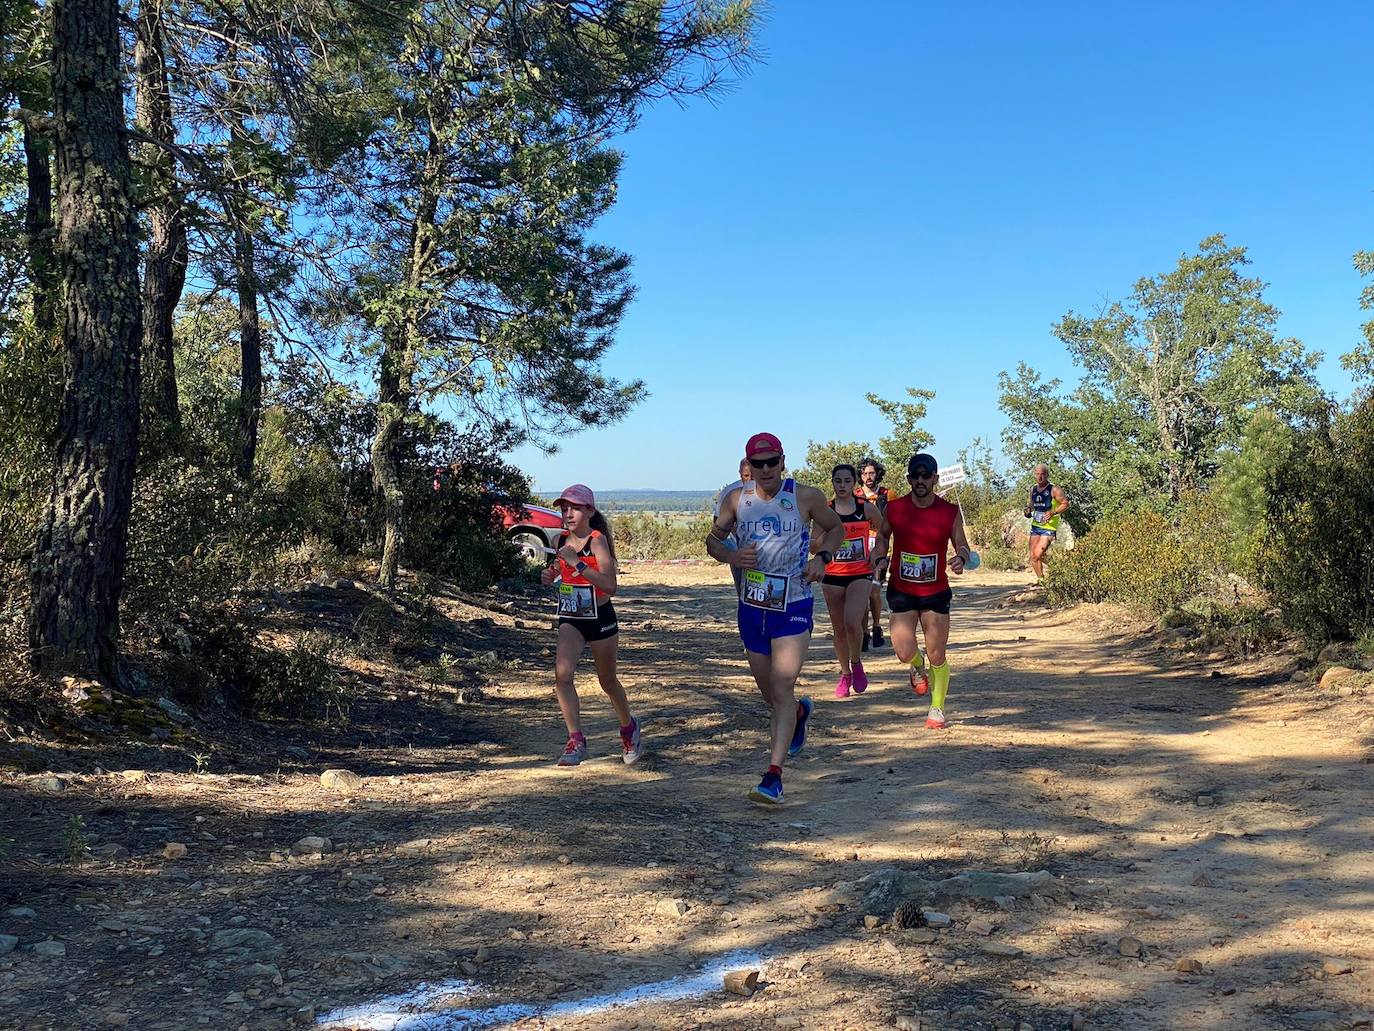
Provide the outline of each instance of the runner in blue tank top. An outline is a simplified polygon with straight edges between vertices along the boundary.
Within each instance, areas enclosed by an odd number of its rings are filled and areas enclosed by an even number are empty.
[[[755,801],[776,804],[783,800],[781,773],[786,756],[796,754],[803,746],[812,705],[809,697],[796,701],[795,686],[810,642],[813,602],[810,584],[819,580],[845,537],[844,526],[821,491],[782,477],[785,458],[780,440],[770,433],[751,436],[744,450],[754,479],[724,498],[705,545],[710,556],[743,572],[737,619],[752,675],[771,711],[771,751],[769,768],[750,796]],[[820,549],[808,562],[809,526],[814,521],[825,533]]]

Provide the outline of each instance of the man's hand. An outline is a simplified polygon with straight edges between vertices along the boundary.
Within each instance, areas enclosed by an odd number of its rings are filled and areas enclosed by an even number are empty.
[[[962,575],[965,567],[965,559],[960,555],[956,553],[948,563],[948,568],[956,575]]]
[[[540,576],[541,582],[544,586],[549,586],[558,578],[559,572],[555,566],[551,565],[545,567],[541,572]]]
[[[757,568],[758,553],[756,544],[751,543],[729,552],[728,564],[735,568],[744,569],[752,569]]]
[[[814,583],[822,580],[825,574],[825,569],[826,563],[818,556],[813,556],[807,563],[803,571],[803,578],[808,582]]]

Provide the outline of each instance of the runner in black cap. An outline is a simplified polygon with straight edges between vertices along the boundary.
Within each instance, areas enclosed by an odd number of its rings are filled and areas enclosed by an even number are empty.
[[[952,594],[946,571],[961,575],[971,555],[959,507],[937,496],[938,464],[931,454],[914,454],[907,465],[911,494],[890,502],[885,515],[892,532],[891,561],[887,601],[891,611],[890,628],[893,647],[900,660],[911,665],[910,682],[918,697],[931,693],[932,702],[925,727],[943,730],[947,722],[943,712],[950,672],[945,650],[949,635]],[[916,629],[919,622],[926,651],[922,656],[916,642]],[[947,560],[946,554],[952,542],[956,553]],[[924,663],[927,656],[931,664],[928,672]]]

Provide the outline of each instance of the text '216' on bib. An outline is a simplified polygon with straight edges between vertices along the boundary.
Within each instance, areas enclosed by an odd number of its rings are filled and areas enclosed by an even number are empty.
[[[785,611],[787,604],[787,594],[788,576],[768,573],[760,570],[745,570],[742,585],[742,600],[747,605],[772,611]]]

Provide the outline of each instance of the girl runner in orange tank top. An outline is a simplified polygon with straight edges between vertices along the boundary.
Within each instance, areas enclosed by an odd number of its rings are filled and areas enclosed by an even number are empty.
[[[600,685],[619,717],[623,760],[627,765],[637,762],[643,752],[639,722],[631,713],[626,693],[617,676],[618,624],[611,598],[618,588],[614,547],[608,522],[596,508],[593,491],[578,483],[565,490],[554,504],[562,513],[566,534],[557,553],[557,562],[545,568],[540,579],[547,586],[557,582],[558,637],[555,664],[556,693],[569,736],[557,766],[576,766],[587,757],[587,743],[581,727],[579,698],[574,683],[574,670],[585,648],[590,647]]]
[[[839,464],[832,471],[833,500],[829,503],[844,525],[845,543],[825,569],[822,589],[831,620],[834,650],[840,666],[840,676],[835,689],[836,698],[847,698],[852,690],[862,694],[869,683],[860,658],[863,641],[863,617],[867,610],[875,570],[886,567],[887,529],[885,517],[877,507],[855,496],[857,473],[851,464]]]

